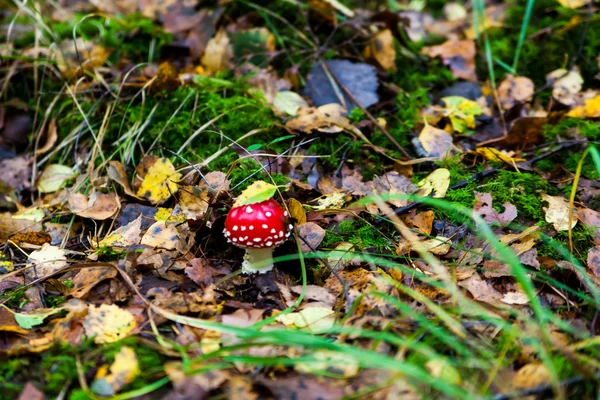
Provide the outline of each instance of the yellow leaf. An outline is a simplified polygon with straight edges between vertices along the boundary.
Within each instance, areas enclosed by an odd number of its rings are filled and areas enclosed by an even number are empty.
[[[275,319],[284,325],[294,327],[298,329],[306,330],[316,334],[324,332],[330,329],[335,324],[335,318],[334,311],[328,308],[322,307],[309,307],[300,311],[284,315],[280,315]]]
[[[253,183],[244,190],[236,200],[233,207],[238,207],[244,205],[248,205],[262,202],[272,198],[276,191],[276,186],[263,181],[256,181]]]
[[[490,161],[501,161],[513,166],[517,163],[526,161],[525,159],[519,158],[514,158],[509,154],[503,151],[500,151],[494,148],[486,147],[481,147],[476,149],[475,153],[481,155]]]
[[[190,220],[198,220],[203,219],[210,204],[210,197],[209,188],[206,186],[183,186],[179,191],[179,206],[181,209],[183,215]]]
[[[110,374],[106,375],[106,367],[99,369],[95,380],[92,384],[91,388],[94,393],[100,396],[112,396],[118,393],[124,387],[133,381],[140,373],[137,356],[134,350],[124,345],[116,355],[113,363],[110,367]]]
[[[427,157],[446,157],[453,148],[453,139],[451,134],[441,129],[432,126],[427,123],[420,133],[418,139]]]
[[[298,200],[292,198],[288,201],[288,205],[290,216],[296,220],[296,224],[299,225],[306,223],[307,219],[306,214],[302,205]]]
[[[447,169],[443,168],[438,168],[417,184],[421,188],[420,195],[425,196],[429,196],[433,191],[433,198],[444,198],[450,183],[450,173]]]
[[[326,374],[329,376],[334,373],[337,378],[349,378],[357,375],[359,371],[359,364],[357,359],[352,356],[343,353],[326,350],[318,350],[310,355],[316,360],[312,361],[300,362],[293,367],[296,371],[301,373]]]
[[[579,8],[585,5],[590,3],[592,0],[558,0],[561,6],[568,8],[573,9]]]
[[[442,98],[442,100],[446,106],[443,114],[450,119],[453,128],[456,132],[463,133],[467,128],[474,129],[476,125],[475,117],[483,113],[481,106],[477,102],[458,96],[450,96]]]
[[[170,198],[178,189],[177,183],[181,178],[181,174],[176,171],[170,160],[163,157],[162,159],[158,159],[149,169],[137,193],[138,196],[146,198],[153,204],[158,204]]]
[[[115,305],[102,304],[98,308],[91,304],[88,309],[88,314],[83,324],[87,337],[94,337],[95,343],[112,343],[124,338],[135,328],[136,324],[134,317],[130,312],[122,309]]]
[[[600,94],[592,98],[585,99],[583,105],[574,108],[566,114],[568,117],[581,118],[600,118]]]
[[[42,193],[52,193],[57,191],[64,187],[67,181],[74,178],[76,175],[72,168],[64,165],[52,164],[46,167],[39,178],[37,185],[38,191]]]
[[[546,76],[547,82],[552,85],[553,89],[552,94],[554,98],[562,104],[571,106],[575,105],[578,99],[578,94],[582,89],[584,81],[576,66],[574,69],[569,71],[563,68],[558,69],[553,71]]]
[[[557,196],[543,195],[541,200],[548,202],[549,206],[543,208],[546,214],[545,218],[547,222],[552,224],[557,231],[563,231],[568,230],[570,225],[571,229],[577,225],[577,214],[576,210],[573,210],[571,223],[569,225],[569,201],[562,197]]]
[[[137,219],[125,225],[120,227],[100,241],[99,247],[124,247],[139,244],[141,231],[142,216],[140,215]]]
[[[442,358],[438,359],[434,359],[426,362],[425,367],[430,373],[433,377],[438,378],[449,384],[454,385],[459,385],[461,382],[461,377],[459,373],[447,360]]]
[[[386,29],[377,33],[371,40],[368,47],[365,48],[365,57],[375,59],[380,64],[383,69],[388,70],[396,71],[396,65],[395,61],[396,55],[396,50],[394,44],[394,38],[390,29]]]

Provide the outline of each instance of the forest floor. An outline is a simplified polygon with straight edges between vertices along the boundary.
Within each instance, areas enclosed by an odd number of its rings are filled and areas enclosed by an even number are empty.
[[[60,0],[48,1],[4,0],[0,13],[0,239],[0,399],[267,399],[596,398],[600,373],[600,140],[600,9],[590,0],[482,1],[238,0]],[[282,207],[281,234],[254,242],[282,241],[274,251],[274,269],[251,274],[227,213],[240,206],[250,214],[271,198]]]

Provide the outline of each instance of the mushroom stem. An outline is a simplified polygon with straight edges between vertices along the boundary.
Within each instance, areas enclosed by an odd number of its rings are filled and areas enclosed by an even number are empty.
[[[242,265],[242,271],[244,274],[261,273],[265,273],[273,269],[274,265],[273,258],[272,259],[273,252],[273,248],[247,248]]]

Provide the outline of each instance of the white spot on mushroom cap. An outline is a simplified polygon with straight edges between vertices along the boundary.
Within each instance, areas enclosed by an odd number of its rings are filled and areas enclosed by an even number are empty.
[[[225,233],[226,237],[227,237],[231,236],[231,232],[229,231],[225,231]]]
[[[284,211],[284,217],[287,217],[289,215],[287,211]]]
[[[266,224],[262,224],[262,228],[264,229],[268,229],[268,225]]]
[[[256,241],[257,243],[262,241],[262,239],[258,237],[253,239],[255,243]]]
[[[246,226],[241,226],[241,231],[245,231],[247,229]]]
[[[266,218],[267,217],[271,217],[272,215],[272,213],[268,211],[265,213]]]
[[[248,213],[252,213],[253,211],[253,209],[249,206],[246,207],[246,212]]]
[[[236,225],[234,226],[233,226],[232,230],[235,231],[237,231],[239,229],[237,225]]]
[[[272,228],[270,232],[272,233],[276,233],[276,229],[274,228]]]
[[[279,234],[280,237],[283,237],[284,236],[284,232],[282,231],[280,231]]]
[[[246,245],[249,246],[253,246],[253,243],[251,242],[247,242]]]
[[[238,240],[238,239],[234,237],[233,239],[232,237],[232,241],[234,242],[237,242]]]
[[[289,224],[288,227],[291,231],[293,229],[293,225],[291,224]]]
[[[255,229],[254,228],[254,226],[253,225],[249,225],[248,229],[251,230]]]

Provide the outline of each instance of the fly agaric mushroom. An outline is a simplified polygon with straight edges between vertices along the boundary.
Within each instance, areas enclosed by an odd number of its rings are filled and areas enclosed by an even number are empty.
[[[246,274],[269,272],[273,267],[273,250],[288,238],[293,227],[288,220],[288,214],[273,198],[253,204],[245,204],[231,209],[226,219],[224,233],[230,243],[246,250],[242,267],[242,272]]]

